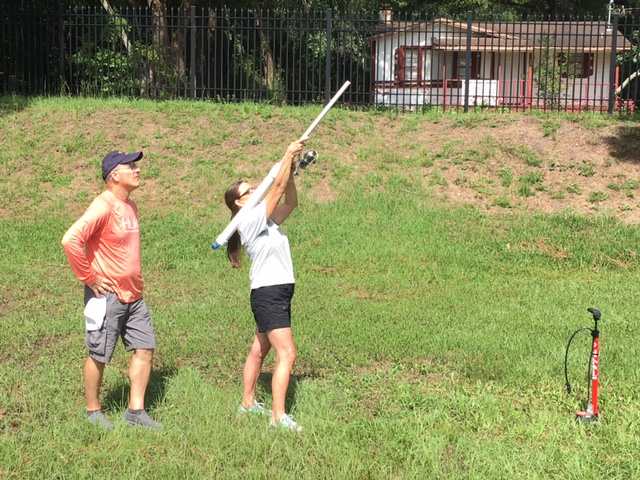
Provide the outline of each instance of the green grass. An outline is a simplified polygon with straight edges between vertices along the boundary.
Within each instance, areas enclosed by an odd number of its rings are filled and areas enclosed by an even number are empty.
[[[14,200],[0,226],[0,478],[419,478],[626,479],[640,476],[640,401],[638,314],[637,229],[604,216],[485,213],[473,207],[448,207],[426,194],[411,172],[401,176],[392,156],[383,157],[377,170],[366,175],[327,155],[300,176],[300,206],[284,226],[291,242],[297,281],[293,310],[293,326],[298,355],[287,403],[305,430],[297,435],[269,430],[265,418],[236,416],[242,386],[241,369],[253,335],[246,264],[241,271],[231,269],[223,251],[212,252],[210,244],[229,219],[220,195],[237,173],[231,150],[208,155],[196,152],[189,163],[183,157],[196,140],[187,124],[199,125],[211,114],[229,119],[231,130],[248,119],[281,118],[279,109],[254,107],[45,100],[22,106],[21,116],[6,110],[0,121],[7,145],[0,157],[3,192],[12,192]],[[97,170],[99,154],[113,139],[92,134],[74,138],[67,149],[88,155],[70,173],[44,154],[48,143],[60,145],[65,137],[50,118],[55,114],[83,116],[84,109],[140,109],[139,116],[167,115],[166,134],[160,138],[134,131],[137,141],[149,140],[148,165],[153,174],[134,195],[140,209],[146,295],[157,333],[158,347],[146,402],[153,415],[165,425],[159,433],[130,429],[118,420],[126,405],[128,356],[120,346],[104,377],[103,404],[117,428],[108,435],[94,430],[83,419],[82,363],[84,359],[81,285],[74,278],[59,243],[64,232],[101,188]],[[586,370],[590,338],[587,333],[575,340],[568,369],[576,393],[567,396],[563,376],[564,347],[574,329],[593,325],[587,307],[601,309],[601,425],[596,428],[576,425],[573,418],[586,396]],[[338,118],[327,115],[327,133],[318,132],[318,142],[343,141],[337,133],[342,123],[357,131],[359,122],[341,111]],[[323,181],[327,164],[335,167],[334,198],[318,202],[313,189]],[[272,353],[258,387],[260,398],[270,405],[270,374],[274,361]],[[19,133],[16,119],[37,119],[47,134]],[[534,169],[518,181],[533,190],[543,177]],[[82,196],[69,195],[68,174],[81,179]],[[304,111],[284,109],[284,120],[303,123]],[[283,142],[261,136],[264,150],[277,152]],[[485,117],[460,118],[459,127],[470,128]],[[26,159],[33,162],[18,177],[10,171]],[[171,138],[186,128],[189,146]],[[507,166],[499,177],[509,185],[515,179]],[[364,156],[382,151],[353,146]],[[435,172],[425,180],[440,184]],[[506,198],[495,205],[509,207]]]

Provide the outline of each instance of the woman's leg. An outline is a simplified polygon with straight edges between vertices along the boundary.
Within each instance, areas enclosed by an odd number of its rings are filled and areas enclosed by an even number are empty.
[[[246,359],[243,370],[243,380],[244,388],[242,406],[249,409],[255,403],[255,392],[257,383],[263,362],[271,347],[271,345],[266,333],[261,333],[256,329],[254,340],[250,351]]]
[[[293,341],[292,332],[291,328],[280,328],[266,332],[269,343],[276,350],[276,364],[272,380],[273,414],[273,420],[278,422],[285,411],[285,401],[288,388],[291,371],[296,358],[296,350]]]

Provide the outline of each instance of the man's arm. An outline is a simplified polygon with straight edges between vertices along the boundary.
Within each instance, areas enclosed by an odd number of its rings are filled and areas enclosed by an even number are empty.
[[[103,207],[103,202],[94,202],[80,219],[73,224],[65,234],[61,242],[66,255],[72,269],[79,280],[89,286],[98,297],[107,291],[112,291],[112,284],[109,280],[99,276],[91,266],[87,258],[85,248],[86,243],[94,234],[99,233],[106,222],[108,218],[109,210]]]

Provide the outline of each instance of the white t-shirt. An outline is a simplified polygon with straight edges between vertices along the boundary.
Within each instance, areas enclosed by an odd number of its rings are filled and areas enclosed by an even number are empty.
[[[266,204],[262,201],[252,209],[238,225],[238,229],[242,245],[247,252],[251,261],[251,268],[249,274],[252,289],[269,286],[295,283],[292,261],[288,239],[285,233],[270,219],[266,219]]]

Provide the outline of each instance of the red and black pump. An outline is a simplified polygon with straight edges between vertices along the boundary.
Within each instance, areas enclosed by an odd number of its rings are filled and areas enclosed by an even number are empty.
[[[592,341],[592,346],[589,361],[587,383],[587,393],[586,410],[581,410],[576,412],[576,422],[586,424],[597,424],[599,419],[598,401],[599,387],[599,364],[600,344],[598,324],[601,318],[601,312],[593,308],[586,309],[592,314],[595,324],[594,328],[587,327],[583,327],[575,331],[572,335],[567,346],[565,356],[565,377],[567,392],[571,393],[572,389],[568,377],[568,360],[569,350],[571,343],[578,333],[588,330],[591,331]]]

